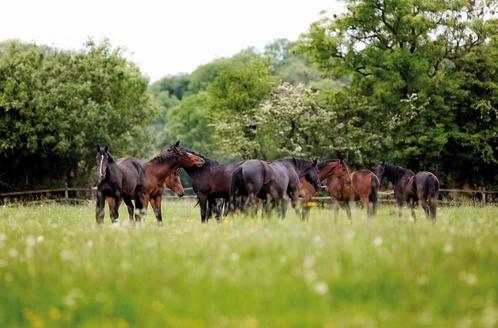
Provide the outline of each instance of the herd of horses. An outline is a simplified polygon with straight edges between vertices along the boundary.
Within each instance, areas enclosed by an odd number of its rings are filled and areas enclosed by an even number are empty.
[[[411,205],[411,215],[415,220],[415,207],[419,203],[428,217],[435,223],[439,184],[438,179],[433,173],[426,171],[416,173],[410,170],[381,161],[374,172],[367,170],[362,170],[351,172],[343,159],[325,160],[310,160],[289,158],[270,161],[251,159],[225,165],[193,151],[182,148],[178,141],[144,164],[135,158],[129,157],[117,160],[112,157],[107,147],[98,146],[96,158],[98,175],[97,184],[96,219],[97,223],[103,223],[105,203],[107,199],[112,222],[117,222],[119,215],[118,210],[122,201],[127,205],[130,221],[141,221],[150,203],[158,223],[162,224],[161,202],[165,186],[181,197],[185,191],[177,170],[182,169],[189,175],[200,209],[201,221],[206,222],[214,215],[218,221],[225,215],[238,211],[246,213],[261,209],[264,216],[276,209],[280,217],[284,219],[289,202],[303,219],[309,215],[311,198],[324,186],[328,191],[337,220],[339,206],[345,209],[347,216],[351,220],[350,202],[361,201],[370,219],[376,212],[378,191],[384,177],[392,183],[400,221],[402,217],[402,208],[405,202]],[[303,207],[298,206],[301,200]]]

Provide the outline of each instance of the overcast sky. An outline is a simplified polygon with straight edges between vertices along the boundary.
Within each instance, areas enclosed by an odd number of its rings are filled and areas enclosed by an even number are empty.
[[[11,0],[2,2],[0,9],[0,40],[15,39],[67,49],[81,49],[85,41],[90,37],[98,41],[108,37],[112,45],[127,48],[125,55],[140,66],[138,67],[154,81],[166,75],[192,71],[199,65],[220,57],[230,56],[242,49],[251,46],[261,49],[270,41],[282,37],[294,40],[302,33],[306,31],[311,23],[320,18],[320,10],[326,10],[328,14],[337,13],[345,5],[341,2],[332,0],[309,0],[305,1],[273,0],[191,0],[161,1],[143,0],[139,1],[75,0]]]

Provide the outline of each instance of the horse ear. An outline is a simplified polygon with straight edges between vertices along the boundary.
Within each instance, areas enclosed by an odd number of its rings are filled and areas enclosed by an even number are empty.
[[[180,143],[179,139],[175,144],[174,147],[176,147],[174,148],[179,147]]]
[[[97,148],[97,152],[100,152],[101,150],[100,146],[98,145],[95,147]]]
[[[382,158],[381,164],[384,165],[385,164],[385,160],[383,159]]]
[[[108,151],[108,147],[109,146],[105,145],[104,150],[106,153]]]
[[[314,159],[313,162],[313,166],[317,166],[318,162],[318,159]]]

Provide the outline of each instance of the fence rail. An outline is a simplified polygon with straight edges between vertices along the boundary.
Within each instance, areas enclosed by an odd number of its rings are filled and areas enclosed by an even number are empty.
[[[87,200],[95,198],[97,187],[62,187],[64,188],[44,189],[0,193],[0,203],[11,202],[17,202],[21,198],[28,196],[39,196],[29,200],[21,200],[21,202],[36,202],[54,200],[46,196],[51,195],[64,193],[64,197],[60,197],[55,199],[64,200],[70,202],[74,202]],[[463,189],[443,188],[438,191],[449,196],[445,198],[456,198],[454,197],[449,197],[455,194],[462,194],[466,196],[479,195],[480,201],[483,205],[490,203],[496,203],[498,200],[494,195],[498,195],[498,191],[473,189]],[[379,191],[378,194],[381,201],[392,202],[394,193],[391,189],[390,191]],[[182,197],[188,199],[196,197],[191,187],[185,188],[185,195]],[[178,198],[170,191],[165,188],[164,197],[168,199],[173,199]],[[313,200],[320,201],[324,201],[329,199],[329,196],[318,196],[313,198]],[[75,193],[83,193],[84,197],[76,197]],[[326,189],[326,187],[321,188]]]

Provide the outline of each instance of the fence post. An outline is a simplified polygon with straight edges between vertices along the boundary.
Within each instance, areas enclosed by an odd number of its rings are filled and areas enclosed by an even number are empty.
[[[66,181],[65,186],[64,195],[66,200],[70,199],[69,198],[68,191],[68,185]]]
[[[482,191],[482,205],[485,206],[486,204],[486,193],[483,189]]]

